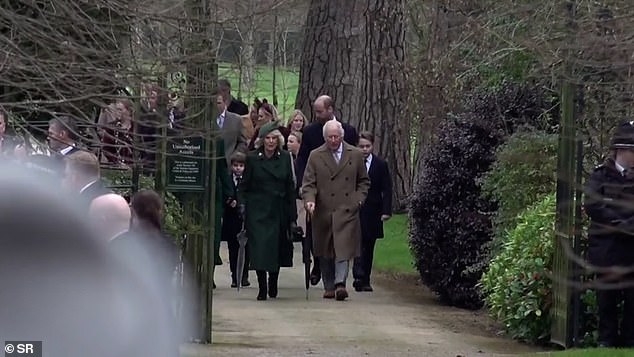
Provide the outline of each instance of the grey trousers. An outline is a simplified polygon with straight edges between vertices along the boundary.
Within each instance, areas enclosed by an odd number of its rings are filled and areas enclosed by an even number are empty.
[[[323,280],[324,290],[331,291],[335,290],[335,285],[339,284],[343,284],[345,286],[349,271],[349,260],[337,261],[333,258],[329,258],[319,257],[320,265]]]

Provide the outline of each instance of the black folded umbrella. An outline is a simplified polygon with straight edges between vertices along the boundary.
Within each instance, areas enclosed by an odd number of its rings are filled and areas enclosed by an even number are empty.
[[[239,244],[239,248],[237,256],[236,265],[236,278],[237,290],[239,291],[241,286],[242,278],[245,266],[246,251],[247,237],[246,230],[244,227],[244,221],[243,224],[242,229],[237,236],[237,240]]]

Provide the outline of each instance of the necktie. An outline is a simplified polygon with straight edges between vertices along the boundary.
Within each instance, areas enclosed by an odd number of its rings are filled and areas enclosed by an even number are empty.
[[[224,122],[224,117],[221,113],[221,115],[219,115],[217,119],[217,123],[220,129],[221,128],[222,130]]]
[[[333,156],[337,164],[339,163],[340,159],[339,154],[338,156],[338,151],[333,151]]]
[[[365,159],[366,169],[369,174],[370,165],[370,161],[369,157]]]

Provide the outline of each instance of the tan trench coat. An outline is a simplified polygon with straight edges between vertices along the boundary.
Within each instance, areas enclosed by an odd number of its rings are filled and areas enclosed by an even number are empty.
[[[312,227],[314,255],[320,257],[334,258],[338,261],[351,259],[360,255],[361,232],[359,214],[359,208],[366,198],[370,183],[362,152],[355,147],[344,142],[342,155],[338,165],[330,149],[324,144],[310,153],[303,179],[301,192],[304,202],[315,202],[315,210],[312,217]]]

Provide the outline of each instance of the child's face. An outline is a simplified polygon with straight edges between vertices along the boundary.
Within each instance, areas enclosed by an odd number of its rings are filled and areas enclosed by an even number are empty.
[[[243,174],[245,166],[244,163],[237,162],[233,162],[235,163],[232,163],[232,173],[236,175],[240,176]]]
[[[290,152],[297,154],[300,146],[300,144],[296,137],[293,135],[289,135],[288,140],[287,146]]]

